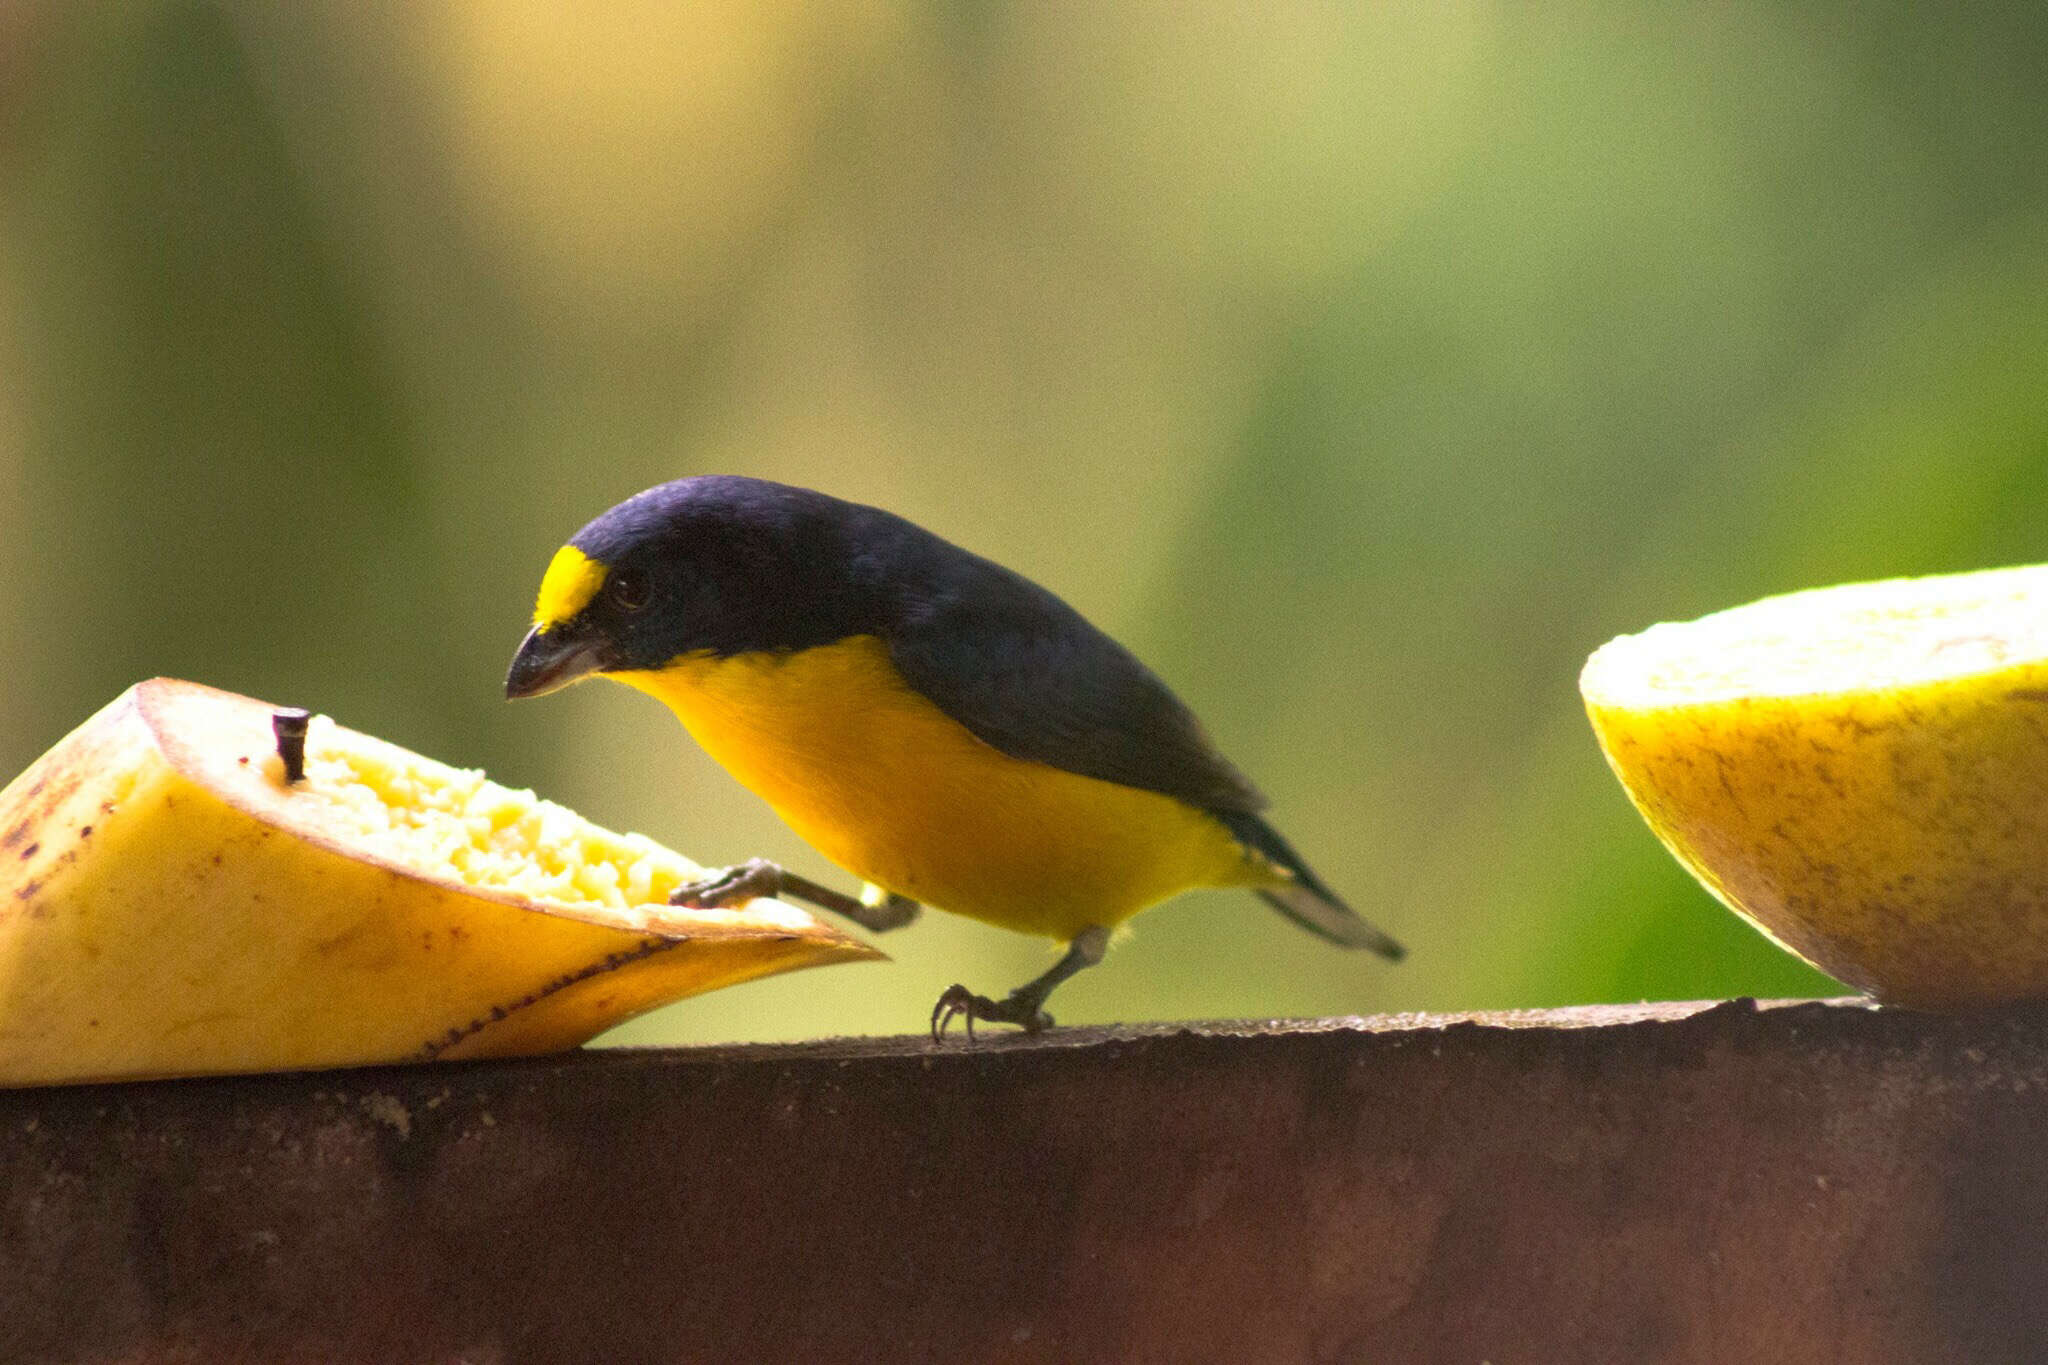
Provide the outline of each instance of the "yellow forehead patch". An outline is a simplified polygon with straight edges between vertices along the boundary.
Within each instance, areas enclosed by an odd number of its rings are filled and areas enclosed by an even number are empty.
[[[566,545],[556,552],[545,573],[538,595],[533,618],[535,626],[543,631],[572,619],[590,602],[604,582],[608,569],[606,565],[590,558],[574,546]]]

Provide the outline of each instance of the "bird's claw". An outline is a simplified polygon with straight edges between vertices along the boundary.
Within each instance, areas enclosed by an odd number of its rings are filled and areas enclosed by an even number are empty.
[[[961,1020],[968,1039],[974,1040],[974,1025],[977,1020],[1012,1024],[1022,1028],[1028,1034],[1035,1034],[1051,1027],[1054,1021],[1036,1002],[1014,994],[1000,1002],[972,992],[957,982],[942,994],[932,1010],[931,1035],[935,1043],[942,1042],[947,1029],[956,1017]]]
[[[963,1018],[965,1031],[971,1042],[974,1036],[975,1005],[993,1006],[993,1001],[968,991],[963,985],[956,983],[943,992],[935,1004],[930,1025],[932,1039],[935,1044],[942,1042],[946,1031],[956,1017]]]
[[[669,904],[688,909],[715,909],[744,905],[757,898],[772,897],[781,894],[783,874],[777,865],[765,859],[754,858],[696,881],[679,886],[669,896]]]

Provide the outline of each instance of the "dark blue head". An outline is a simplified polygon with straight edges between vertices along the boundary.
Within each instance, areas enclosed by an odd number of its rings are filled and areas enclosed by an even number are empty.
[[[582,528],[556,555],[543,579],[530,632],[513,661],[506,683],[508,697],[538,696],[593,672],[659,668],[677,657],[703,652],[722,656],[764,650],[796,650],[883,628],[905,561],[929,535],[889,513],[800,488],[741,476],[699,476],[657,486],[618,504]]]

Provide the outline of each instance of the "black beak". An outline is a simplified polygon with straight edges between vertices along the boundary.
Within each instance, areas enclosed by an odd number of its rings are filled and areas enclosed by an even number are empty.
[[[557,690],[605,666],[608,651],[602,641],[558,625],[544,632],[539,626],[529,632],[512,661],[505,682],[506,697],[514,700],[543,695]]]

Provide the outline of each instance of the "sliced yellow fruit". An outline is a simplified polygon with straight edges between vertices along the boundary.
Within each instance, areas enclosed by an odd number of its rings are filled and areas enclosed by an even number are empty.
[[[267,704],[191,683],[158,678],[129,689],[0,791],[0,1085],[540,1053],[575,1046],[618,1022],[681,997],[794,968],[880,956],[798,909],[769,899],[731,910],[683,910],[664,903],[670,890],[701,875],[699,866],[641,836],[609,833],[561,807],[315,717],[305,742],[304,779],[288,783]]]
[[[2048,997],[2048,565],[1840,586],[1791,594],[1611,641],[1590,657],[1580,687],[1605,756],[1652,829],[1715,896],[1807,961],[1889,1003],[1945,1009]]]

